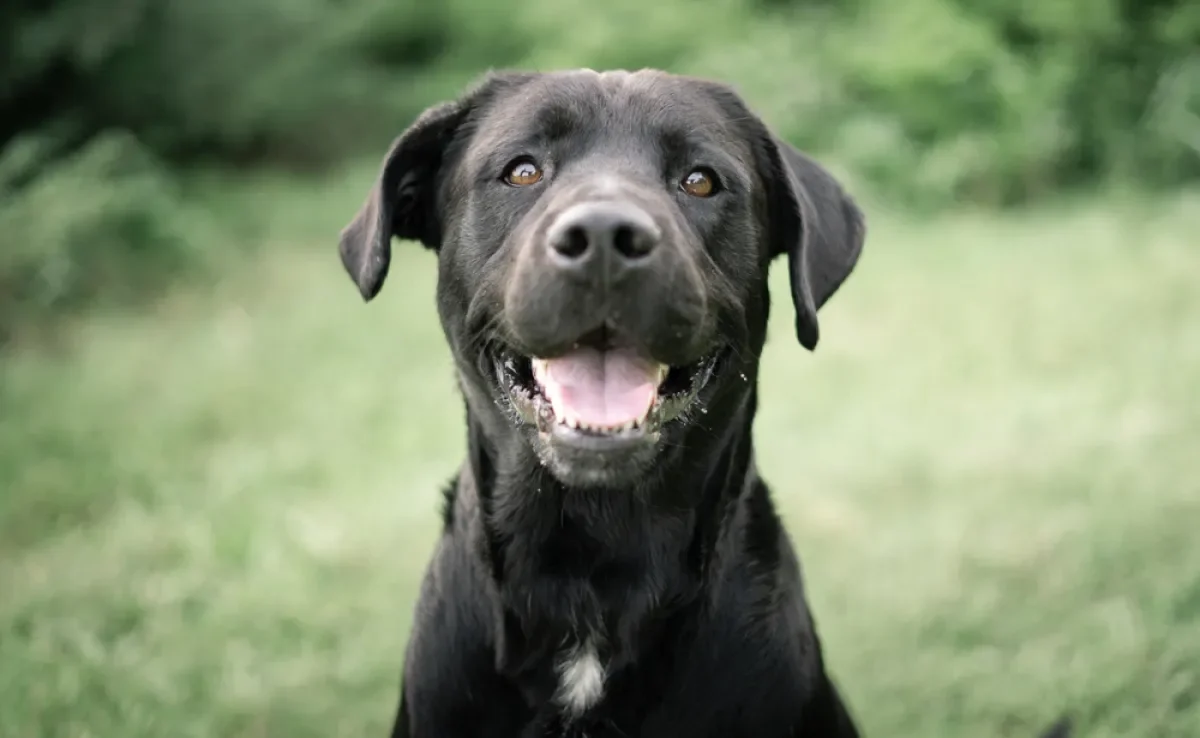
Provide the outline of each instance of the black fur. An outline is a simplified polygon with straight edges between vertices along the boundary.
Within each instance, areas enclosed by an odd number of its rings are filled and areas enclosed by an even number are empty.
[[[852,271],[865,239],[864,217],[827,171],[774,136],[728,87],[646,70],[637,74],[577,72],[492,74],[460,99],[431,108],[397,139],[362,210],[342,233],[342,263],[368,300],[383,287],[394,237],[419,241],[438,253],[438,311],[456,364],[467,409],[468,455],[447,494],[443,532],[420,592],[392,738],[573,737],[853,738],[857,729],[826,671],[795,554],[755,466],[752,438],[758,367],[768,319],[767,265],[778,255],[788,257],[798,341],[813,350],[818,340],[817,312]],[[689,366],[715,355],[712,373],[688,412],[637,444],[595,450],[559,443],[517,412],[496,373],[502,356],[553,356],[600,326],[611,326],[664,365]],[[572,204],[611,201],[651,219],[662,237],[651,259],[593,274],[567,273],[546,255],[547,230]],[[593,646],[605,673],[602,698],[576,714],[555,700],[560,659],[585,642]],[[711,167],[723,187],[710,198],[691,198],[676,185],[695,166]],[[508,162],[530,155],[544,170],[543,181],[520,189],[500,181]]]
[[[446,498],[444,533],[421,589],[393,737],[677,736],[850,738],[858,734],[823,665],[820,646],[805,600],[798,563],[754,464],[751,430],[756,402],[757,366],[768,320],[767,265],[779,254],[789,258],[799,340],[810,349],[817,345],[817,311],[852,270],[865,236],[862,215],[823,169],[774,137],[728,88],[709,82],[651,72],[600,75],[585,71],[553,74],[493,74],[457,101],[431,108],[398,138],[363,209],[342,234],[342,262],[368,300],[386,280],[392,238],[416,239],[439,253],[438,308],[467,403],[469,455]],[[664,364],[684,365],[719,347],[723,358],[691,414],[663,427],[657,442],[598,463],[580,451],[556,451],[505,408],[487,348],[496,343],[533,356],[551,356],[603,321],[613,322]],[[632,197],[664,230],[663,254],[646,273],[618,282],[581,284],[558,278],[536,247],[555,215],[578,201]],[[558,659],[588,637],[606,673],[602,700],[576,715],[555,702]],[[545,161],[546,181],[522,191],[498,182],[504,164],[523,154]],[[672,184],[699,163],[716,171],[724,190],[705,201],[687,198]]]

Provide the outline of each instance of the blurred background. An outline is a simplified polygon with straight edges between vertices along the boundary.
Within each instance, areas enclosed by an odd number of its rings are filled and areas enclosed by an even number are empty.
[[[764,363],[759,460],[802,556],[829,664],[870,736],[1029,736],[1066,712],[1084,737],[1200,737],[1200,4],[1186,0],[538,0],[509,4],[477,0],[9,0],[0,9],[0,737],[385,736],[396,698],[413,599],[438,526],[439,492],[463,454],[463,414],[433,306],[434,256],[401,244],[381,298],[365,307],[336,258],[336,236],[365,196],[387,143],[427,105],[451,97],[488,67],[658,67],[730,82],[782,136],[826,162],[862,201],[871,225],[861,266],[822,313],[822,346],[810,355],[791,339],[791,305],[779,299]]]

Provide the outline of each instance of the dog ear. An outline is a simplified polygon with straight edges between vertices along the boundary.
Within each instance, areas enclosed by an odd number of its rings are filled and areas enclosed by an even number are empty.
[[[436,199],[438,175],[447,148],[475,108],[498,91],[530,78],[533,75],[513,73],[490,73],[458,100],[434,105],[423,112],[392,144],[383,160],[379,175],[360,210],[340,234],[339,251],[343,266],[357,285],[364,299],[369,301],[378,294],[386,278],[390,262],[392,237],[418,241],[428,248],[437,249],[441,244],[441,224]]]
[[[358,287],[364,299],[369,301],[379,292],[388,273],[392,237],[416,240],[431,248],[436,248],[440,240],[434,203],[434,182],[445,146],[464,116],[465,108],[457,102],[446,102],[429,108],[393,142],[383,161],[379,175],[360,210],[340,234],[339,251],[343,265]]]
[[[849,276],[858,261],[865,239],[866,225],[863,213],[830,173],[806,155],[768,133],[767,142],[769,164],[768,181],[769,212],[773,257],[784,253],[788,254],[790,283],[796,318],[796,331],[799,342],[810,351],[815,350],[819,337],[817,312]]]

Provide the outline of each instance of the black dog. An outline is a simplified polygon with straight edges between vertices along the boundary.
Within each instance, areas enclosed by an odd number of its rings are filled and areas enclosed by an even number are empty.
[[[368,301],[380,290],[387,272],[392,237],[415,240],[438,252],[438,309],[466,401],[469,454],[447,496],[444,532],[424,581],[406,660],[403,692],[392,736],[420,738],[574,736],[592,738],[850,738],[858,733],[824,665],[795,554],[756,468],[752,440],[759,360],[768,321],[768,264],[786,254],[799,343],[811,351],[818,343],[818,311],[856,266],[865,236],[864,216],[829,173],[771,133],[731,89],[716,83],[655,72],[495,73],[459,100],[429,109],[393,144],[366,204],[341,235],[340,257]]]

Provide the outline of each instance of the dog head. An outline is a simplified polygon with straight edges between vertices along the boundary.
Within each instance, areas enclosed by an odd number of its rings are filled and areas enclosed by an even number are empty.
[[[661,464],[666,449],[682,447],[705,410],[749,394],[765,335],[768,311],[767,268],[776,256],[787,255],[798,340],[811,351],[818,344],[818,310],[851,273],[866,235],[863,215],[828,172],[770,132],[731,89],[717,83],[656,72],[493,73],[457,100],[431,107],[395,140],[362,209],[341,234],[340,258],[366,300],[375,297],[387,277],[392,238],[421,242],[438,253],[438,309],[471,410],[493,437],[518,438],[567,486],[632,486]]]

